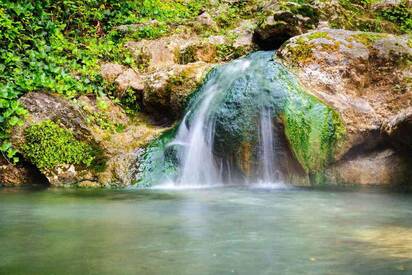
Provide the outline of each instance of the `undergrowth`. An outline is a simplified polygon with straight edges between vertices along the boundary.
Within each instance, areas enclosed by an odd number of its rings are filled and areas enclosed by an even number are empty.
[[[101,61],[110,61],[134,67],[137,65],[131,55],[122,45],[130,39],[155,38],[167,32],[170,23],[179,23],[197,16],[206,0],[171,0],[167,1],[157,0],[136,0],[126,1],[104,0],[44,0],[18,1],[4,0],[0,2],[0,151],[7,158],[17,163],[16,151],[9,141],[11,128],[23,123],[26,112],[18,102],[19,97],[30,91],[54,92],[72,98],[88,93],[103,94],[110,94],[112,88],[104,82],[99,73],[99,66]],[[125,24],[136,24],[140,26],[132,33],[120,31],[114,27]],[[159,24],[145,24],[154,20]]]

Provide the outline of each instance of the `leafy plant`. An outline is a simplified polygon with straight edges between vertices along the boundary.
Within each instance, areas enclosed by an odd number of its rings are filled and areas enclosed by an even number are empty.
[[[380,12],[380,16],[385,19],[400,26],[401,31],[407,33],[412,33],[412,9],[408,7],[406,2],[404,2],[399,5],[393,7],[389,9],[386,9]]]
[[[9,141],[10,129],[23,123],[26,112],[18,102],[18,98],[31,91],[48,91],[61,94],[71,99],[82,94],[92,93],[101,94],[112,91],[99,74],[99,64],[103,61],[109,61],[136,67],[136,63],[130,52],[125,49],[124,44],[130,39],[153,38],[166,34],[170,23],[183,21],[195,17],[207,0],[175,0],[171,1],[153,0],[134,0],[126,1],[104,0],[2,0],[0,4],[0,151],[9,159],[17,161],[16,152]],[[121,33],[114,27],[122,24],[143,23],[152,20],[159,21],[157,27],[143,27],[131,33]]]

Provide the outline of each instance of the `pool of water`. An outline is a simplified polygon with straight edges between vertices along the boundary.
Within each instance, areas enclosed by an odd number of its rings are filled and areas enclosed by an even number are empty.
[[[0,189],[0,274],[399,274],[412,274],[412,195],[371,190],[361,191],[250,188],[244,187],[224,187],[194,190],[116,190],[21,189],[7,188]]]

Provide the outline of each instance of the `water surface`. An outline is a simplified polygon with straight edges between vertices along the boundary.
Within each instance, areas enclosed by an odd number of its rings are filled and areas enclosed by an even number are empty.
[[[399,274],[412,274],[412,195],[367,190],[354,192],[348,191],[288,189],[284,190],[239,187],[215,188],[191,190],[132,190],[126,191],[98,190],[32,189],[0,189],[0,274]]]

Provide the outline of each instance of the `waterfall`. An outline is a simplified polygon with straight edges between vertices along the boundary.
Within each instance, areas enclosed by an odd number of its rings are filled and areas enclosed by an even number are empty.
[[[177,152],[178,166],[178,174],[174,181],[176,185],[215,185],[238,180],[236,165],[233,160],[235,153],[226,151],[227,142],[231,143],[230,137],[227,141],[222,142],[221,132],[228,132],[229,137],[234,131],[234,136],[248,132],[249,137],[257,136],[254,147],[256,152],[255,177],[260,182],[269,183],[275,181],[278,173],[276,167],[273,119],[276,112],[273,111],[273,95],[279,94],[279,89],[267,86],[268,78],[267,71],[263,65],[271,54],[266,53],[258,58],[243,58],[222,66],[204,85],[198,95],[191,104],[178,129],[175,139],[169,143],[167,147],[175,147]],[[237,114],[239,118],[239,124],[231,121],[233,114]],[[247,127],[242,126],[242,121],[249,121]],[[217,153],[218,148],[223,146],[224,150]],[[244,127],[240,132],[236,132],[240,126]],[[216,140],[220,140],[220,145],[216,145]],[[231,96],[235,100],[230,100]],[[220,128],[217,132],[218,124]]]
[[[295,87],[295,83],[289,81],[290,76],[282,65],[274,61],[273,52],[257,52],[215,68],[209,73],[203,85],[194,93],[187,106],[185,115],[177,128],[159,139],[148,148],[140,163],[138,178],[143,179],[143,185],[151,185],[166,182],[175,186],[202,186],[217,185],[225,183],[277,183],[283,176],[279,167],[282,162],[278,157],[280,153],[276,148],[280,135],[277,131],[279,118],[285,108],[285,104],[290,89]],[[285,147],[285,140],[281,146]]]
[[[275,166],[275,148],[274,131],[272,117],[270,109],[263,109],[260,114],[260,162],[261,170],[260,181],[263,181],[264,183],[275,182],[277,174],[277,170]]]
[[[178,126],[166,132],[144,149],[137,162],[136,182],[141,186],[160,185],[167,182],[174,187],[194,186],[198,187],[223,184],[253,184],[253,186],[274,186],[291,179],[306,181],[304,165],[320,165],[330,158],[334,144],[339,136],[341,127],[332,109],[306,92],[293,74],[277,61],[273,52],[256,52],[229,63],[217,66],[208,74],[203,84],[191,96],[187,104],[185,115]]]
[[[238,60],[229,66],[225,66],[219,77],[213,79],[205,84],[204,91],[196,101],[193,108],[185,115],[177,133],[176,139],[169,144],[169,146],[179,145],[183,147],[178,157],[181,164],[181,173],[176,182],[179,184],[189,184],[210,185],[222,183],[222,172],[223,166],[217,164],[213,154],[214,128],[216,118],[211,110],[210,106],[231,84],[236,79],[236,75],[242,74],[250,65],[250,61],[246,60]],[[188,121],[191,117],[191,122]]]

